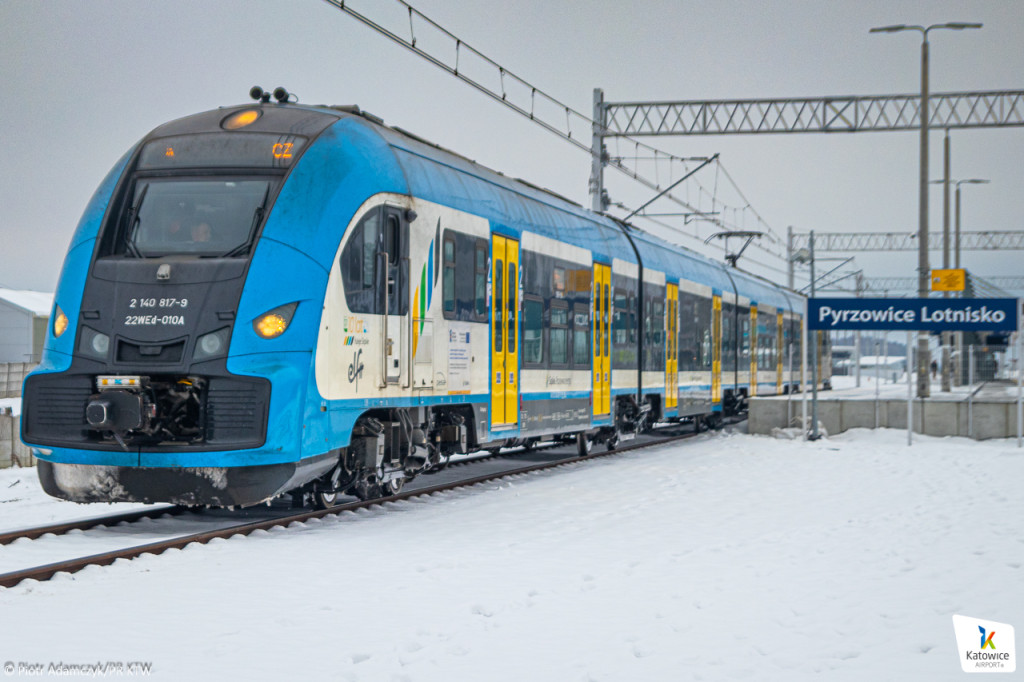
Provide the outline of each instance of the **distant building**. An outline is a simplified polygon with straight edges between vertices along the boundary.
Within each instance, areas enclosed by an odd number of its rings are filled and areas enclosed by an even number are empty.
[[[38,363],[41,357],[54,297],[53,293],[6,289],[0,288],[0,363]]]

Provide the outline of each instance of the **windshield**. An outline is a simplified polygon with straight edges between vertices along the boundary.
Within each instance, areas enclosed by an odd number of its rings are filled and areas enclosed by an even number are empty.
[[[177,179],[154,179],[139,182],[136,186],[127,234],[127,251],[141,258],[179,254],[222,257],[243,255],[248,252],[255,228],[262,217],[270,184],[269,180]]]

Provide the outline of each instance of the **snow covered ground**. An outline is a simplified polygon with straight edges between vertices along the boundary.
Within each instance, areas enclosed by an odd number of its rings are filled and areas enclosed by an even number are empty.
[[[0,661],[39,663],[153,662],[153,677],[170,680],[291,679],[313,673],[330,680],[630,680],[959,679],[961,675],[951,619],[953,613],[1024,625],[1024,454],[1010,441],[920,438],[908,449],[903,431],[854,431],[813,443],[726,433],[407,502],[131,561],[0,591]],[[23,506],[49,518],[67,505],[23,490],[21,500],[0,505],[0,520]],[[0,492],[24,472],[0,471]],[[108,508],[72,507],[87,516]]]

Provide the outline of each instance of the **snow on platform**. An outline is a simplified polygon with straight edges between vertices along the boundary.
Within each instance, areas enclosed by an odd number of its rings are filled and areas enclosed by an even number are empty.
[[[1010,442],[922,438],[910,449],[901,431],[852,432],[813,443],[734,434],[711,434],[679,444],[363,511],[86,571],[50,582],[0,589],[0,635],[6,660],[39,662],[152,661],[156,680],[278,680],[313,674],[331,680],[552,680],[642,680],[961,679],[951,616],[959,614],[1024,625],[1023,453]]]

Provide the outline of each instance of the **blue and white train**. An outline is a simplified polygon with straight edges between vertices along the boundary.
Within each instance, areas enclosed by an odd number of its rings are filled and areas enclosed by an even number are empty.
[[[161,125],[125,154],[98,188],[75,232],[62,270],[42,364],[24,385],[22,438],[35,452],[42,486],[50,495],[76,501],[170,502],[186,505],[247,506],[284,494],[325,507],[347,492],[365,498],[396,493],[413,476],[441,468],[451,454],[552,438],[574,439],[585,452],[594,442],[612,445],[661,421],[692,419],[698,428],[742,408],[747,397],[796,389],[803,299],[779,286],[704,258],[519,180],[510,179],[351,107],[298,106],[279,91],[277,103],[254,87],[256,103],[201,113]]]

